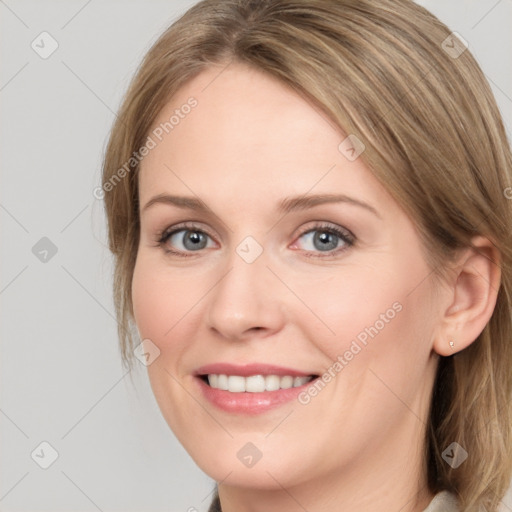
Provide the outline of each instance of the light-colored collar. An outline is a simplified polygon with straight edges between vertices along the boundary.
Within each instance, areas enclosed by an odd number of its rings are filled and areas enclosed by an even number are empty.
[[[453,494],[447,491],[442,491],[437,494],[434,497],[427,508],[422,512],[458,512],[459,510],[456,498]],[[215,494],[214,499],[209,509],[209,512],[221,512],[220,504],[217,493]]]
[[[455,495],[447,491],[442,491],[435,495],[427,508],[422,512],[456,512],[459,510],[457,501]]]

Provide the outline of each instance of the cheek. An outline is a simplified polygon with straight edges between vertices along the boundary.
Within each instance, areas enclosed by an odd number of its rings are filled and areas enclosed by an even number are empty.
[[[430,280],[425,278],[429,273],[429,269],[417,254],[411,255],[405,249],[401,258],[380,258],[378,266],[358,264],[339,272],[333,271],[329,278],[303,284],[295,289],[310,311],[306,315],[297,316],[303,332],[307,332],[308,336],[333,363],[341,356],[348,362],[362,371],[366,368],[382,368],[391,380],[395,379],[393,368],[404,367],[403,377],[407,376],[408,368],[425,366],[430,353],[430,338],[432,334],[434,316],[431,311],[430,300]],[[407,272],[402,271],[406,266]]]
[[[367,266],[353,267],[347,272],[335,273],[312,293],[307,293],[307,286],[301,286],[300,292],[311,310],[318,314],[321,322],[312,315],[297,317],[301,329],[326,357],[323,378],[327,385],[308,390],[301,398],[306,418],[329,417],[326,422],[336,427],[326,427],[325,438],[335,436],[338,428],[359,447],[358,442],[369,444],[368,439],[382,442],[379,429],[385,432],[401,418],[409,416],[415,420],[408,407],[421,414],[426,404],[429,382],[426,376],[430,352],[429,339],[433,322],[429,307],[430,280],[424,278],[429,272],[416,257],[417,264],[409,264],[407,275],[399,268],[404,262],[381,259],[379,268]],[[326,409],[327,404],[336,403],[338,407]]]
[[[183,394],[182,385],[177,381],[183,378],[182,361],[188,345],[186,341],[191,337],[184,331],[190,323],[187,313],[194,301],[193,293],[189,292],[190,288],[174,271],[171,277],[161,265],[143,252],[137,260],[132,281],[132,297],[135,320],[141,339],[150,339],[158,348],[161,354],[147,368],[149,381],[158,404],[164,417],[173,431],[179,432],[179,426],[191,423],[186,413],[191,409],[187,405],[187,396]]]
[[[154,273],[149,270],[149,266],[144,264],[144,259],[138,258],[135,267],[132,282],[132,297],[134,316],[141,338],[148,338],[152,340],[158,340],[164,328],[164,324],[168,319],[162,315],[164,307],[164,301],[163,290],[161,286],[155,278]]]
[[[135,266],[132,282],[132,297],[135,321],[141,337],[151,339],[163,351],[165,340],[172,339],[172,332],[178,325],[193,303],[196,293],[193,292],[194,288],[179,278],[179,274],[175,272],[171,276],[167,274],[165,269],[160,266],[150,258],[146,257],[142,253]]]
[[[159,357],[146,368],[157,399],[165,396],[165,389],[179,401],[180,390],[173,378],[181,379],[186,378],[196,363],[198,331],[204,321],[204,310],[205,296],[212,284],[204,274],[193,275],[168,266],[153,256],[142,251],[135,267],[132,282],[132,297],[135,322],[141,339],[148,339],[159,348]]]
[[[297,286],[297,293],[311,312],[301,315],[303,329],[310,331],[310,340],[321,339],[332,356],[332,351],[347,349],[346,344],[356,338],[363,344],[378,332],[384,332],[400,315],[407,289],[399,279],[385,268],[371,268],[363,266],[354,266],[340,271],[333,271],[329,278],[320,281],[305,283],[301,286]]]

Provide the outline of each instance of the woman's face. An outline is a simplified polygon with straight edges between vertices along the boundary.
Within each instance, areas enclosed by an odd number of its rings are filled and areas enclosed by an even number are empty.
[[[320,111],[276,80],[237,63],[221,68],[209,68],[186,85],[159,114],[150,136],[156,144],[144,159],[139,179],[141,234],[132,286],[134,313],[141,338],[150,340],[149,378],[160,409],[173,432],[200,467],[216,480],[239,486],[265,488],[289,488],[310,480],[345,477],[351,480],[383,466],[390,475],[419,460],[437,358],[432,349],[440,308],[433,300],[434,283],[412,222],[366,167],[346,138]],[[164,196],[188,198],[189,202],[174,202]]]

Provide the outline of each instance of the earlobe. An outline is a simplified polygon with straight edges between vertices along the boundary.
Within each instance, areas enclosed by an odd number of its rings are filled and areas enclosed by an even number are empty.
[[[491,318],[496,302],[501,279],[500,256],[499,251],[491,241],[479,235],[472,240],[473,246],[464,252],[455,268],[457,273],[454,283],[450,290],[452,301],[444,313],[441,319],[442,324],[433,346],[435,352],[443,356],[448,356],[464,349],[476,340]]]

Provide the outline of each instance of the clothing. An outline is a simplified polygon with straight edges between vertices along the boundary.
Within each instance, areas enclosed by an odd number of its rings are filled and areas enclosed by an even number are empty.
[[[451,493],[447,491],[442,491],[435,495],[435,496],[428,506],[423,512],[458,512],[459,510],[455,496]],[[209,512],[222,512],[219,499],[218,494],[216,493],[208,511]]]
[[[435,495],[435,496],[429,505],[423,512],[455,512],[459,511],[458,504],[455,495],[447,491],[443,491]]]

